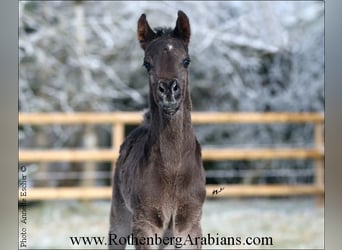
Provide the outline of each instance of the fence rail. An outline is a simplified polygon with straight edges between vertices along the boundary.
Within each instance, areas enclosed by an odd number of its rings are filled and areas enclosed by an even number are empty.
[[[138,112],[113,112],[111,113],[19,113],[19,124],[24,125],[30,125],[65,124],[117,124],[121,123],[128,124],[139,124],[142,120],[142,113]],[[324,116],[320,113],[275,113],[271,112],[267,113],[253,113],[245,112],[247,113],[211,112],[192,112],[192,122],[195,124],[203,124],[238,123],[297,123],[315,123],[322,124],[324,120]]]
[[[230,123],[259,124],[282,123],[293,123],[300,124],[309,123],[314,124],[314,135],[315,146],[311,148],[265,148],[249,149],[229,148],[217,149],[203,147],[202,152],[203,160],[250,160],[291,159],[311,159],[315,161],[315,183],[308,185],[207,185],[207,196],[213,196],[213,189],[224,188],[216,197],[232,196],[236,197],[247,196],[273,196],[296,195],[316,195],[321,198],[324,193],[324,169],[323,162],[324,156],[323,129],[324,115],[319,113],[232,113],[210,112],[192,112],[192,120],[194,124],[219,124]],[[112,147],[108,149],[26,149],[19,149],[19,162],[25,163],[32,162],[85,162],[89,161],[98,162],[112,162],[114,167],[119,148],[124,139],[125,133],[125,125],[139,124],[142,120],[142,113],[134,112],[115,112],[111,113],[19,113],[19,125],[49,125],[58,124],[62,125],[85,124],[112,124]],[[103,199],[110,198],[110,187],[69,187],[47,188],[30,188],[27,193],[29,200],[74,199]]]

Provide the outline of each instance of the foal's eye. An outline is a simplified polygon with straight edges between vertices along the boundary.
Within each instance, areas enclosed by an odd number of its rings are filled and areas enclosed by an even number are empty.
[[[144,60],[143,66],[147,69],[145,70],[150,71],[152,67],[151,64],[145,61]]]
[[[190,63],[190,58],[187,58],[183,60],[183,65],[186,69],[189,65]]]

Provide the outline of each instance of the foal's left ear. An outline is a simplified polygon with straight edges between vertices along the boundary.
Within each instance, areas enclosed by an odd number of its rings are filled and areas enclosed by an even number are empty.
[[[173,32],[175,36],[183,40],[186,46],[188,46],[190,39],[190,37],[191,33],[189,20],[187,16],[183,11],[179,10],[178,13],[178,17],[176,22],[176,26]]]

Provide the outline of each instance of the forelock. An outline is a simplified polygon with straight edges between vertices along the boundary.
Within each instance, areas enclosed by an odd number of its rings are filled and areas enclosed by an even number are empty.
[[[155,30],[157,37],[168,36],[172,36],[173,34],[173,30],[172,28],[158,27],[156,28],[155,29]]]

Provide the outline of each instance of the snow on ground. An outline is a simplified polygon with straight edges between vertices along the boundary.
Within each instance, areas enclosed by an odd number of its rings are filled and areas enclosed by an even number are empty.
[[[242,241],[248,237],[260,237],[255,240],[260,240],[267,237],[272,237],[273,246],[261,246],[256,245],[247,247],[246,245],[216,246],[203,246],[204,249],[220,248],[225,249],[284,249],[288,248],[297,249],[316,249],[324,247],[324,206],[317,206],[314,199],[292,198],[290,199],[208,199],[204,205],[202,221],[203,236],[211,235],[213,237],[241,237]],[[55,201],[29,205],[27,212],[27,229],[28,249],[54,249],[58,248],[77,249],[85,249],[90,248],[105,249],[106,247],[93,245],[89,247],[82,246],[78,247],[71,245],[70,236],[107,236],[110,201],[91,201],[87,202],[67,201]]]

